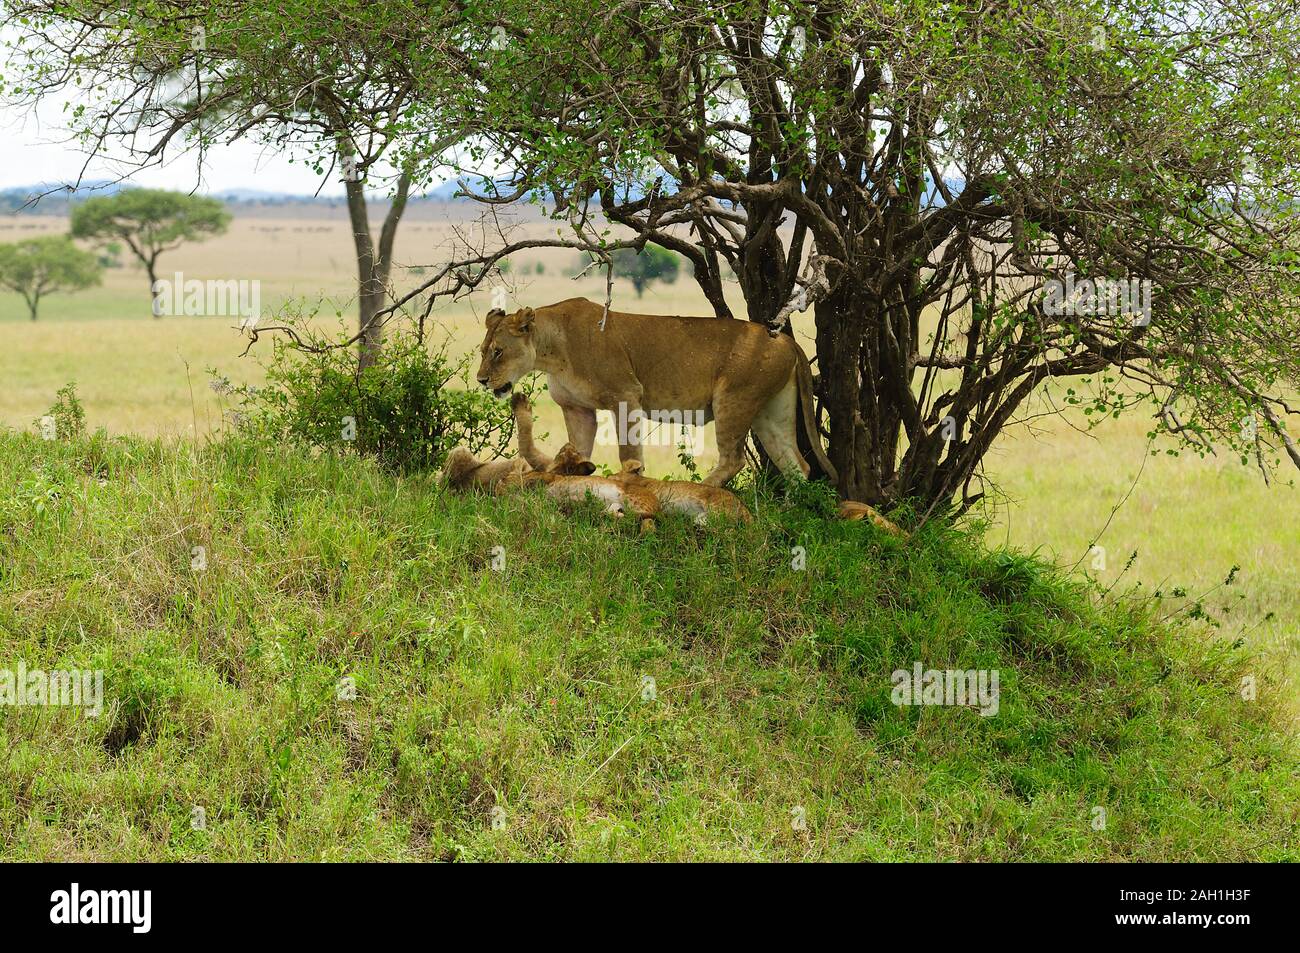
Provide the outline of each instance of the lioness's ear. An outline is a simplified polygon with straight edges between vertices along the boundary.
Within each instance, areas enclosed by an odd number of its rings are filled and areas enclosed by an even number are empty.
[[[485,316],[485,323],[490,323],[505,316],[504,310],[500,308],[492,308]]]
[[[529,333],[532,329],[535,316],[534,310],[530,307],[525,307],[511,317],[510,328],[515,335],[523,335]]]
[[[640,460],[630,459],[623,462],[622,468],[625,473],[638,474],[642,472],[644,468],[643,464]]]

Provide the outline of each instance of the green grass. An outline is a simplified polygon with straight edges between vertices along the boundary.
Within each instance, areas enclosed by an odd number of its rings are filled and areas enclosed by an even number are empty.
[[[753,526],[705,531],[671,520],[645,539],[593,515],[563,516],[542,500],[445,497],[429,479],[393,479],[361,463],[239,446],[99,438],[68,444],[10,432],[0,436],[0,666],[103,668],[108,709],[98,720],[60,708],[0,708],[0,860],[492,859],[1268,860],[1300,857],[1300,762],[1261,657],[1188,623],[1158,621],[1161,604],[1102,598],[1086,583],[1021,554],[987,551],[979,533],[928,525],[910,542],[763,499]],[[890,702],[890,673],[918,661],[935,668],[997,668],[1001,709],[994,718],[957,708],[898,708]],[[1246,673],[1261,679],[1258,701],[1244,701],[1237,688]],[[191,547],[206,547],[207,570],[191,570]],[[793,546],[806,547],[807,570],[791,569]],[[355,700],[338,698],[343,677],[355,679]],[[195,806],[206,809],[206,830],[191,827]],[[643,701],[644,677],[654,678],[658,697]],[[1106,809],[1105,830],[1092,829],[1095,807]]]
[[[1097,539],[1106,550],[1105,568],[1093,570],[1091,557],[1079,563],[1105,586],[1210,594],[1205,605],[1222,623],[1221,636],[1244,638],[1281,676],[1272,690],[1284,696],[1294,722],[1300,725],[1300,532],[1300,491],[1289,485],[1266,487],[1257,472],[1223,453],[1210,459],[1146,457],[1150,414],[1138,411],[1086,435],[1084,414],[1043,415],[1052,405],[1041,399],[994,446],[986,461],[987,474],[1007,498],[994,512],[987,535],[992,546],[1005,542],[1073,567]],[[265,378],[255,360],[269,351],[265,338],[248,358],[239,357],[247,344],[228,318],[151,318],[144,273],[132,266],[107,271],[102,288],[49,297],[38,322],[29,322],[19,295],[0,292],[0,425],[30,429],[65,383],[75,380],[92,429],[103,426],[112,434],[203,437],[220,428],[224,400],[208,388],[207,367],[215,367],[234,381],[260,385]],[[286,300],[325,300],[320,323],[355,323],[355,263],[344,212],[337,219],[277,220],[237,217],[226,236],[183,246],[165,257],[164,274],[261,280],[263,306],[269,316]],[[575,255],[544,251],[520,259],[507,285],[510,306],[550,302],[580,294],[603,300],[606,286],[598,273],[574,283],[565,274]],[[450,228],[468,225],[457,205],[449,205],[440,220],[407,220],[398,233],[397,288],[409,290],[420,277],[405,267],[443,261]],[[650,313],[707,313],[708,306],[695,284],[684,278],[671,285],[656,284],[640,299],[624,279],[614,282],[615,307]],[[481,317],[491,305],[491,287],[434,312],[455,353],[471,352],[482,341]],[[29,237],[29,226],[47,233],[66,231],[66,222],[52,217],[26,221],[0,216],[0,240]],[[544,394],[537,406],[539,429],[554,445],[565,431],[559,409]],[[672,447],[649,447],[645,452],[651,474],[665,475],[679,466]],[[707,469],[716,458],[711,424],[705,431],[700,465]],[[811,313],[795,319],[804,347],[813,347]],[[596,462],[618,467],[616,447],[597,445]],[[553,232],[544,222],[522,224],[521,236],[546,237]],[[1234,566],[1240,566],[1233,588],[1217,588]],[[727,285],[732,305],[744,313],[737,285]],[[1295,476],[1286,462],[1277,475],[1284,484]],[[544,276],[532,272],[536,263],[546,264]]]

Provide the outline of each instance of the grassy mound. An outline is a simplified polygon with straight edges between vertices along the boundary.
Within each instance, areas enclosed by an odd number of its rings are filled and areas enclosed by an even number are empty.
[[[673,520],[645,539],[591,514],[564,518],[542,499],[481,500],[444,496],[430,480],[394,480],[362,464],[229,445],[205,450],[99,438],[71,443],[0,435],[0,667],[103,669],[106,707],[98,719],[72,708],[0,706],[0,859],[255,859],[1293,859],[1300,855],[1300,761],[1265,699],[1244,701],[1237,686],[1258,668],[1239,648],[1154,621],[1154,611],[1131,602],[1102,606],[1083,584],[1022,555],[986,552],[970,535],[933,525],[906,543],[872,529],[763,505],[754,526],[705,532]],[[1001,696],[995,717],[962,707],[899,707],[891,702],[892,671],[934,668],[998,670]]]

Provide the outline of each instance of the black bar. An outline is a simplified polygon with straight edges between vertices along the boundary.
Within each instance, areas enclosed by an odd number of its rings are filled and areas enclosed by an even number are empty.
[[[777,866],[627,865],[609,869],[590,866],[332,865],[67,865],[0,866],[0,912],[9,937],[41,932],[52,938],[96,939],[109,935],[129,943],[195,938],[210,941],[256,937],[341,942],[401,934],[421,924],[435,937],[452,928],[520,929],[552,934],[562,919],[593,939],[596,924],[623,937],[633,928],[672,936],[680,919],[688,917],[708,933],[764,936],[776,919],[816,934],[849,931],[854,936],[977,941],[1024,932],[1024,936],[1081,938],[1130,934],[1225,943],[1264,928],[1274,935],[1292,925],[1293,867],[1262,865],[936,865]],[[100,909],[125,911],[119,924],[51,923],[68,912],[74,883],[88,917]],[[103,896],[99,891],[148,891],[148,932],[143,931],[144,894]]]

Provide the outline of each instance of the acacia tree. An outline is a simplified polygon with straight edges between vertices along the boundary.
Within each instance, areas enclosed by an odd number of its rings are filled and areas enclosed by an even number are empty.
[[[662,281],[670,284],[676,281],[680,269],[679,258],[674,254],[652,245],[647,245],[638,252],[632,249],[621,249],[611,256],[615,273],[627,278],[631,281],[638,298],[642,297],[646,287],[654,281]]]
[[[94,196],[73,207],[70,226],[71,236],[106,244],[119,241],[127,246],[146,271],[153,303],[153,316],[158,319],[162,313],[158,306],[157,261],[163,252],[174,250],[186,242],[204,239],[224,233],[230,221],[230,214],[219,200],[172,191],[144,189],[128,189],[109,196]]]
[[[60,236],[45,236],[13,243],[0,244],[0,285],[19,293],[27,304],[31,321],[37,321],[40,301],[50,293],[82,290],[98,284],[101,278],[101,268],[94,255],[77,247],[68,237]]]
[[[514,196],[546,194],[578,233],[574,247],[657,244],[684,257],[718,318],[732,318],[723,281],[733,271],[749,318],[789,334],[791,313],[814,308],[820,409],[843,496],[874,503],[911,498],[930,506],[979,498],[983,457],[1008,425],[1038,410],[1035,394],[1106,417],[1148,401],[1160,432],[1199,447],[1220,438],[1270,468],[1282,450],[1300,467],[1284,397],[1300,383],[1297,304],[1297,14],[1295,2],[1190,3],[1149,0],[915,4],[854,0],[553,0],[491,0],[465,13],[507,40],[455,69],[465,80],[457,98],[432,104],[478,130],[481,154],[505,163]],[[548,239],[477,252],[436,272],[420,291],[430,298],[459,293],[501,255]],[[633,238],[594,242],[586,229],[596,217],[622,225]]]
[[[9,81],[11,97],[28,103],[78,87],[100,91],[94,107],[78,112],[73,127],[93,151],[121,145],[142,166],[160,162],[179,142],[203,152],[248,137],[295,155],[323,176],[338,174],[344,185],[357,263],[360,363],[369,364],[382,340],[382,324],[373,319],[389,295],[395,237],[412,185],[422,180],[440,152],[460,138],[409,122],[414,90],[412,75],[437,49],[438,5],[407,0],[374,4],[357,0],[202,0],[182,2],[148,0],[14,0],[5,21],[14,35]],[[391,199],[377,235],[370,224],[366,186],[391,185]],[[425,93],[437,80],[433,71],[424,69]],[[417,138],[419,156],[401,145]]]

